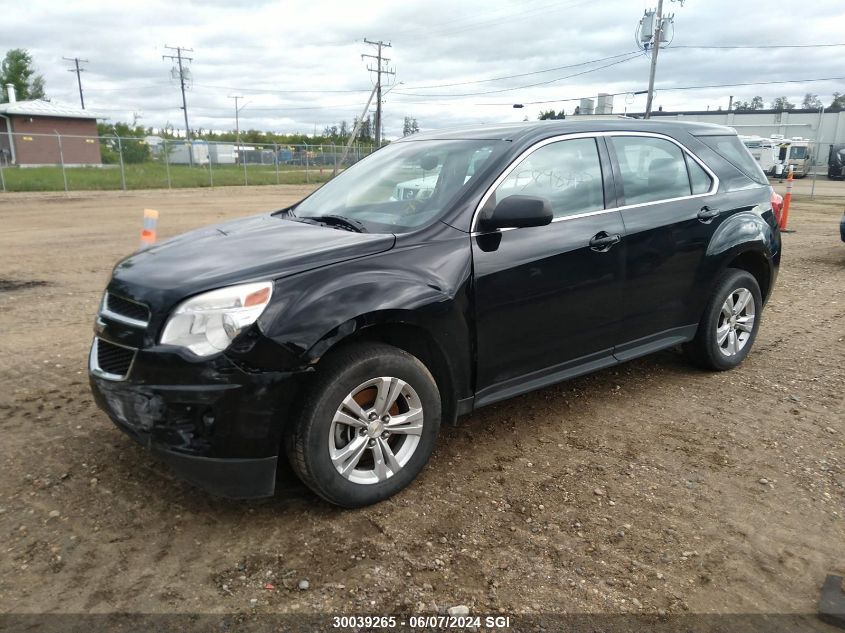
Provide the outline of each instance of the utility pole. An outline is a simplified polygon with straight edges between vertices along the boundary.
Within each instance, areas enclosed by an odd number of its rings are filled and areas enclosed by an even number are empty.
[[[240,143],[239,120],[239,111],[245,106],[238,107],[238,100],[244,97],[240,95],[230,95],[228,98],[234,99],[235,107],[236,138],[236,141],[239,147]]]
[[[646,107],[645,118],[650,118],[652,110],[654,91],[654,86],[658,55],[662,36],[662,18],[663,0],[658,0],[658,5],[654,21],[654,34],[651,53],[650,73]]]
[[[350,150],[363,124],[364,115],[366,116],[376,92],[376,87],[374,87],[365,106],[361,116],[351,132],[346,146],[341,156],[340,163],[342,167],[347,158]],[[333,176],[337,175],[338,169],[338,165],[336,161]]]
[[[377,64],[377,68],[367,67],[370,72],[376,72],[377,79],[375,88],[376,94],[376,114],[374,124],[374,139],[376,148],[380,147],[381,143],[382,115],[382,75],[395,75],[395,71],[387,70],[383,67],[383,62],[387,62],[391,59],[382,57],[382,48],[391,48],[390,42],[386,43],[381,40],[377,41],[372,41],[365,38],[364,43],[377,47],[377,55],[363,54],[362,58],[371,58],[376,60]]]
[[[238,159],[243,164],[245,185],[247,184],[246,158],[241,149],[239,125],[239,112],[245,105],[238,107],[238,100],[244,97],[240,95],[232,95],[228,97],[234,99],[235,105],[236,140],[236,150]]]
[[[89,63],[89,60],[76,57],[73,58],[63,57],[64,60],[74,62],[75,67],[67,70],[70,72],[74,72],[76,73],[78,85],[81,107],[84,111],[85,107],[81,81],[81,72],[85,72],[85,69],[80,67],[80,63]]]
[[[183,56],[183,51],[193,52],[193,49],[181,47],[172,47],[165,45],[165,49],[176,50],[176,55],[163,55],[161,59],[169,59],[177,62],[178,73],[178,77],[180,84],[182,99],[182,107],[184,116],[186,135],[186,141],[190,141],[190,131],[188,119],[185,90],[186,86],[187,69],[183,68],[183,62],[189,62],[194,61],[192,57]],[[189,142],[189,163],[193,167],[193,149]]]
[[[639,23],[637,41],[644,52],[649,52],[650,46],[650,69],[645,118],[650,118],[653,109],[654,87],[658,55],[661,45],[667,45],[674,37],[674,13],[664,16],[663,11],[664,0],[658,0],[657,10],[646,10]],[[669,0],[673,3],[677,3],[682,7],[685,0]],[[672,30],[672,38],[666,37],[670,26]]]

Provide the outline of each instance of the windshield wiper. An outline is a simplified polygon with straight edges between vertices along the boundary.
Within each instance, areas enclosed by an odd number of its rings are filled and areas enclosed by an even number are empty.
[[[356,232],[364,233],[368,232],[364,224],[357,220],[340,215],[328,214],[330,215],[314,216],[308,218],[328,225],[335,226]]]
[[[354,232],[365,233],[369,232],[365,225],[359,221],[342,215],[330,214],[319,216],[299,216],[295,215],[292,209],[275,212],[274,215],[293,221],[317,225],[329,226],[340,229]]]

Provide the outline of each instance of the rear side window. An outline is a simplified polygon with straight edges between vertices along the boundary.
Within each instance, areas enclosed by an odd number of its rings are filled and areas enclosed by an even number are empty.
[[[718,136],[698,136],[699,140],[736,167],[745,175],[758,184],[768,184],[768,180],[757,162],[737,136],[733,135],[720,135]]]
[[[673,143],[662,138],[630,136],[612,136],[610,139],[618,159],[622,178],[625,204],[637,204],[687,196],[691,195],[691,186],[683,150]]]

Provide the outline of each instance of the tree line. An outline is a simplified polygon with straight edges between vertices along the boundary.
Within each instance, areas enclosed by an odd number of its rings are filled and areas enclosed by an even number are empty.
[[[736,101],[733,105],[732,109],[736,111],[752,111],[765,109],[765,105],[761,96],[755,96],[749,101]],[[806,93],[801,103],[800,108],[805,109],[813,109],[817,110],[825,106],[818,94]],[[769,105],[769,109],[776,110],[783,110],[794,109],[797,107],[795,103],[791,102],[787,96],[780,96],[771,101]],[[833,92],[831,103],[825,107],[829,110],[838,110],[845,109],[845,95],[838,92]]]

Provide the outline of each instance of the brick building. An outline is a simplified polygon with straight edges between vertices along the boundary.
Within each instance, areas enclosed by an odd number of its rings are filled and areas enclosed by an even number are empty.
[[[96,115],[89,111],[42,100],[17,101],[10,86],[8,103],[0,103],[0,161],[4,165],[33,166],[44,165],[58,165],[63,161],[66,166],[101,165],[100,143],[97,137]]]

